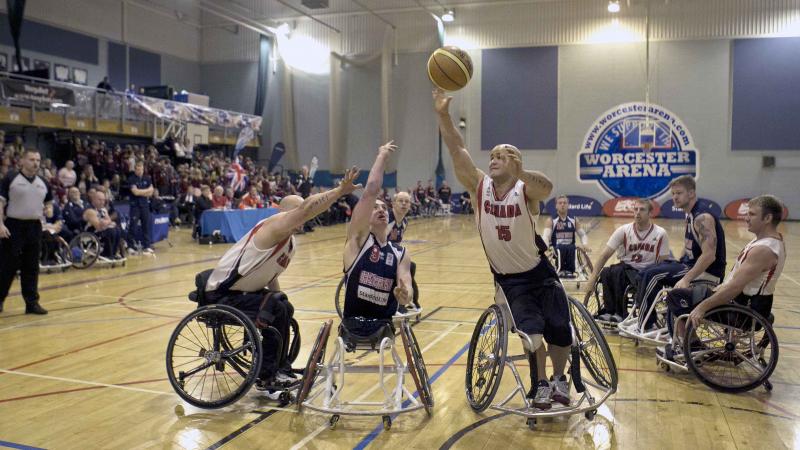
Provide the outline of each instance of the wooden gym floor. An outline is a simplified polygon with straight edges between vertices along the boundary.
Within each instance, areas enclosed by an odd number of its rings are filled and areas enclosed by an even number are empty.
[[[190,241],[187,229],[171,233],[172,248],[165,241],[156,245],[157,257],[131,257],[125,268],[96,268],[40,276],[41,303],[51,311],[47,316],[25,316],[17,281],[0,317],[0,447],[71,449],[100,448],[365,448],[573,448],[800,448],[800,294],[800,222],[782,225],[789,255],[778,289],[774,311],[780,347],[779,364],[771,379],[775,387],[770,395],[762,388],[736,396],[712,391],[689,375],[665,374],[657,367],[652,347],[639,346],[616,336],[607,336],[620,373],[619,388],[590,423],[582,415],[542,422],[531,432],[521,417],[471,412],[464,395],[464,372],[467,345],[477,317],[492,300],[492,280],[471,216],[412,220],[407,244],[416,263],[425,319],[414,327],[431,375],[436,404],[432,419],[421,411],[397,417],[390,432],[380,431],[380,419],[343,417],[334,431],[327,430],[327,416],[273,408],[253,390],[237,403],[222,410],[201,410],[182,403],[165,378],[165,347],[176,322],[196,306],[185,297],[193,287],[194,274],[213,265],[229,246],[199,246]],[[303,364],[321,321],[336,317],[332,298],[340,277],[344,226],[334,226],[300,236],[298,254],[280,281],[295,307],[304,339],[297,365]],[[728,257],[731,262],[750,238],[743,223],[725,221]],[[622,219],[597,219],[589,236],[594,256]],[[347,391],[356,396],[374,387],[376,377],[352,376]],[[681,249],[682,221],[657,220],[669,230],[674,253]],[[507,370],[498,397],[511,390],[513,379]],[[519,343],[512,339],[508,351],[518,351]]]

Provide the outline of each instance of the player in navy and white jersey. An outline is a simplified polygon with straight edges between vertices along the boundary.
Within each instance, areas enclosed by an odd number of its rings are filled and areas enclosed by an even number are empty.
[[[262,332],[263,346],[263,357],[257,388],[263,390],[268,386],[293,381],[294,376],[286,360],[289,342],[289,324],[294,310],[285,293],[281,292],[278,277],[288,266],[297,249],[294,234],[301,231],[305,223],[327,210],[339,198],[362,186],[353,184],[359,170],[353,166],[345,175],[343,180],[337,188],[311,196],[305,199],[295,195],[283,197],[279,206],[280,212],[261,221],[224,254],[205,282],[205,297],[207,302],[225,304],[243,311],[263,331],[268,325],[278,330],[281,336],[281,344],[273,333]],[[278,399],[279,390],[267,390],[266,395],[272,399]],[[276,352],[280,343],[282,348]]]
[[[596,282],[599,278],[603,286],[604,302],[596,316],[601,320],[612,322],[620,322],[627,314],[627,302],[623,295],[628,286],[638,284],[638,275],[640,271],[654,264],[665,261],[670,255],[669,242],[666,230],[651,222],[652,203],[646,199],[638,199],[634,207],[634,221],[619,227],[614,231],[594,265],[594,270],[587,283],[586,299],[594,293]],[[608,267],[604,267],[608,260],[615,252],[619,262]]]
[[[405,249],[389,240],[389,215],[387,205],[377,198],[381,188],[386,161],[397,148],[390,142],[380,147],[375,162],[371,168],[363,194],[354,208],[348,228],[343,257],[343,267],[345,274],[345,290],[343,318],[343,326],[355,334],[366,335],[376,331],[375,327],[391,322],[391,318],[398,311],[398,305],[408,305],[412,298],[410,259]]]
[[[673,320],[681,315],[691,313],[689,319],[696,327],[710,309],[732,302],[747,306],[766,318],[770,315],[776,285],[784,267],[786,256],[785,242],[782,235],[776,230],[783,216],[783,203],[773,195],[763,195],[749,200],[749,209],[746,219],[748,230],[756,236],[742,249],[726,281],[715,288],[700,285],[689,288],[676,288],[670,291],[667,297],[667,302],[672,320],[668,321],[671,332],[677,324],[672,336],[681,336],[685,334],[683,321],[674,324]],[[660,351],[671,359],[671,345]]]
[[[581,248],[589,254],[588,238],[577,218],[568,216],[569,200],[566,194],[556,197],[556,215],[547,219],[544,230],[542,234],[543,240],[559,254],[559,276],[563,278],[574,278],[576,270],[575,265],[575,258],[576,248]],[[580,236],[580,243],[575,239]]]
[[[439,126],[453,161],[457,178],[475,200],[476,220],[480,237],[498,289],[496,301],[507,300],[515,328],[528,336],[523,341],[531,367],[532,387],[528,395],[538,409],[549,409],[554,401],[569,405],[569,383],[564,372],[572,339],[567,297],[551,264],[543,255],[546,247],[540,236],[536,234],[534,216],[539,214],[539,202],[552,193],[552,182],[541,172],[523,170],[520,151],[516,147],[506,144],[498,145],[491,151],[488,175],[475,166],[459,132],[453,123],[448,110],[451,99],[443,91],[438,89],[433,92],[434,107],[437,113]],[[546,354],[550,355],[553,365],[553,376],[549,382],[545,372]],[[541,343],[544,339],[548,344],[547,353]]]
[[[703,281],[715,285],[721,283],[724,277],[726,261],[725,236],[719,218],[711,212],[709,205],[697,198],[695,180],[691,176],[682,175],[669,182],[674,206],[686,212],[686,227],[684,235],[684,251],[679,261],[667,261],[641,271],[640,276],[641,280],[637,292],[636,303],[642,305],[640,311],[648,311],[661,287],[672,286],[679,289],[688,288],[692,281]],[[641,314],[640,323],[646,329],[652,328],[656,319],[655,314],[650,315],[647,323],[641,323],[645,315]]]
[[[404,234],[408,226],[408,221],[407,216],[411,206],[411,198],[409,193],[402,191],[395,193],[389,211],[389,233],[388,240],[397,244],[402,244]],[[414,261],[410,261],[410,268],[412,280],[413,296],[413,303],[418,308],[420,307],[419,300],[419,292],[417,284],[415,280],[416,265]]]

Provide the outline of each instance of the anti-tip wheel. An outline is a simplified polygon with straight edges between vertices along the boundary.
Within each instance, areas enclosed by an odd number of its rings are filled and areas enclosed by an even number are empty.
[[[535,430],[535,428],[537,421],[535,418],[529,418],[526,420],[526,424],[530,430]]]
[[[765,380],[763,384],[764,388],[769,392],[770,392],[773,390],[773,386],[771,382],[767,380]]]
[[[329,427],[331,430],[335,429],[336,425],[337,425],[340,418],[341,417],[337,414],[338,415],[333,415],[329,420]]]
[[[392,423],[391,417],[387,415],[386,415],[382,417],[383,428],[387,431],[391,429]]]
[[[584,415],[587,420],[593,420],[597,412],[597,410],[588,410],[590,411],[586,411]]]

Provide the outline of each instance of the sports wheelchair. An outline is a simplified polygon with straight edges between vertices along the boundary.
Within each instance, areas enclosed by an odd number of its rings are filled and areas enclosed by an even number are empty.
[[[430,417],[434,403],[430,382],[418,342],[409,323],[410,319],[420,314],[421,310],[414,309],[395,315],[391,321],[375,321],[366,319],[360,323],[375,330],[368,335],[355,334],[347,325],[360,319],[344,319],[340,326],[333,353],[325,363],[325,352],[333,322],[329,319],[320,329],[305,369],[305,375],[297,398],[298,410],[305,408],[331,415],[329,425],[331,429],[335,428],[342,415],[371,416],[381,416],[384,430],[390,430],[393,416],[423,409]],[[356,373],[379,373],[378,383],[383,395],[382,401],[344,400],[342,393],[344,389],[346,375]],[[346,353],[355,351],[378,352],[378,366],[359,366],[356,362],[345,362]],[[406,361],[402,360],[395,345],[396,334],[401,335]],[[416,393],[412,393],[404,384],[406,372],[410,374],[416,388]],[[387,353],[391,358],[391,362],[386,364]],[[396,376],[392,381],[390,375]]]
[[[583,304],[595,320],[602,328],[604,332],[613,333],[617,333],[619,330],[617,322],[600,319],[598,315],[605,303],[605,295],[602,282],[598,279],[595,285],[594,293],[584,300]],[[630,311],[635,307],[635,299],[637,291],[637,284],[629,284],[622,294],[627,306],[627,310]]]
[[[474,412],[481,412],[489,408],[526,417],[529,428],[534,429],[537,419],[582,414],[589,420],[593,419],[598,409],[617,389],[618,373],[611,351],[602,333],[584,306],[572,297],[568,297],[572,331],[572,342],[569,363],[570,384],[580,396],[568,406],[554,406],[548,410],[533,409],[531,400],[526,398],[526,390],[515,361],[527,361],[527,354],[509,355],[507,351],[509,333],[516,333],[523,339],[529,339],[527,335],[515,329],[509,306],[501,289],[497,286],[494,304],[488,307],[479,318],[471,338],[468,353],[465,384],[467,400]],[[515,387],[500,403],[492,404],[502,381],[503,370],[508,365],[516,383]],[[522,401],[522,406],[507,406],[517,394]],[[581,362],[591,376],[591,380],[582,377]],[[599,399],[587,388],[592,387]]]
[[[662,349],[657,349],[656,356],[659,366],[667,372],[671,370],[694,373],[701,382],[715,390],[730,393],[746,392],[763,385],[768,392],[773,388],[769,378],[777,366],[779,351],[778,341],[772,326],[774,319],[772,313],[766,318],[751,308],[734,303],[712,309],[707,312],[700,324],[696,327],[687,320],[688,315],[683,315],[675,320],[676,324],[682,321],[686,322],[685,333],[678,339],[674,339]]]
[[[619,335],[633,339],[636,346],[641,342],[659,346],[669,343],[671,339],[667,324],[667,315],[668,311],[666,299],[668,293],[671,288],[662,288],[656,295],[651,305],[644,311],[641,305],[634,303],[630,310],[629,315],[621,322],[617,326]],[[690,283],[690,286],[695,286],[701,284],[706,284],[712,287],[717,284],[707,280],[695,280]],[[653,326],[649,329],[646,324],[653,319]]]
[[[576,289],[580,289],[581,283],[586,282],[593,271],[593,264],[586,251],[583,248],[575,247],[575,265],[576,267],[575,278],[563,278],[561,282],[576,282]],[[555,248],[551,246],[547,249],[546,253],[557,273],[561,274],[561,250]]]
[[[209,409],[221,408],[234,403],[249,391],[258,378],[262,362],[262,343],[258,328],[248,316],[238,309],[223,304],[207,304],[205,297],[205,284],[212,270],[207,270],[197,275],[195,282],[197,289],[189,295],[189,299],[198,303],[198,308],[182,319],[169,338],[166,353],[166,365],[169,382],[180,397],[193,406]],[[286,360],[291,364],[298,356],[301,343],[298,323],[293,317],[290,321],[290,343]],[[281,390],[279,402],[285,406],[293,401],[293,393],[300,386],[302,379],[288,386],[264,386],[269,389]],[[267,332],[276,334],[280,343],[280,334],[276,328],[268,327]]]

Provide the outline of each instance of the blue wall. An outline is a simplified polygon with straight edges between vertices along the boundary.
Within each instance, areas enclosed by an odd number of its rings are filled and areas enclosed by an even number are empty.
[[[62,57],[89,64],[98,65],[99,42],[96,38],[24,19],[21,30],[20,43],[21,48],[50,55]],[[7,14],[0,13],[0,44],[14,46]]]
[[[557,149],[558,85],[558,47],[530,47],[528,48],[492,49],[482,51],[483,68],[492,70],[483,70],[481,83],[481,148],[485,150],[502,143],[512,144],[521,149]]]
[[[768,39],[748,39],[734,40],[732,50],[733,76],[731,150],[800,150],[800,134],[797,129],[800,125],[800,62],[800,38],[770,38]]]

